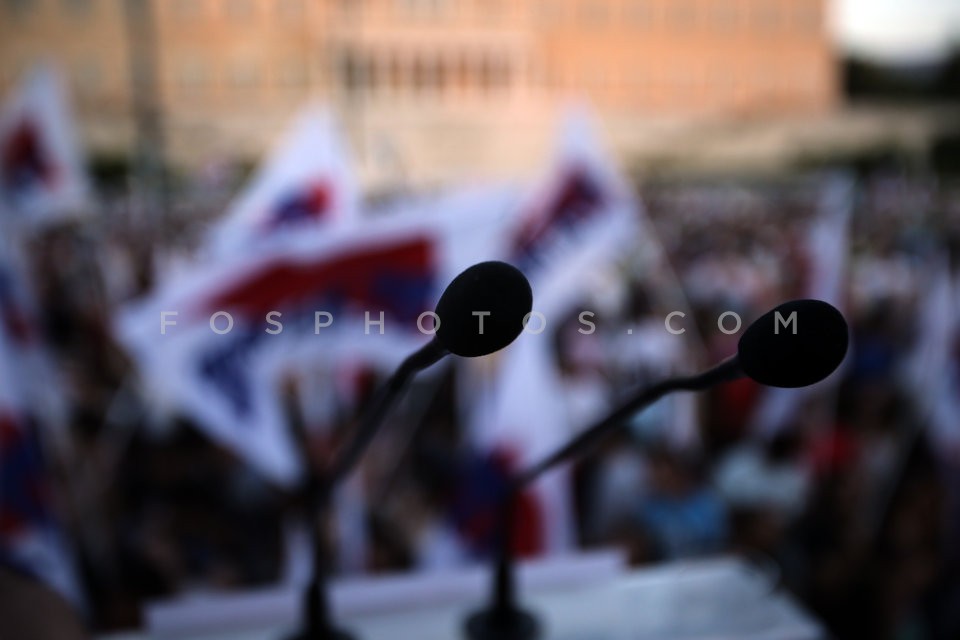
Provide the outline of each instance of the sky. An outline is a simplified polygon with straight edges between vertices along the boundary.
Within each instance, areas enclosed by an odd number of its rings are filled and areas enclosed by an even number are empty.
[[[952,46],[960,46],[960,0],[832,0],[831,15],[832,28],[842,46],[852,52],[880,58],[906,60],[927,58],[941,54]]]

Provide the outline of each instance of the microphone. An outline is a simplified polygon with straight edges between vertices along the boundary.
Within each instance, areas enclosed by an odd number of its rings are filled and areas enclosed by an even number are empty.
[[[388,409],[399,396],[414,374],[430,366],[449,354],[465,357],[476,357],[491,354],[509,345],[522,332],[524,318],[532,309],[532,290],[525,276],[518,269],[504,262],[490,261],[473,265],[457,276],[443,292],[436,307],[436,325],[434,338],[402,363],[387,381],[365,414],[354,438],[343,450],[333,465],[332,477],[335,484],[349,473],[373,438]]]
[[[364,412],[356,432],[335,454],[329,469],[324,472],[314,469],[305,446],[301,446],[306,474],[303,490],[313,506],[312,521],[313,568],[311,581],[304,595],[304,614],[303,629],[293,636],[293,640],[351,640],[352,636],[333,624],[326,589],[326,547],[323,525],[334,489],[352,471],[375,436],[386,415],[398,400],[415,374],[431,366],[449,354],[467,357],[476,357],[491,354],[507,346],[522,332],[524,320],[532,308],[532,292],[526,277],[516,268],[503,262],[489,261],[473,265],[457,276],[440,296],[435,312],[435,333],[431,341],[403,361],[379,390]],[[303,445],[307,436],[299,431],[295,436]]]
[[[517,338],[522,331],[525,317],[532,309],[532,292],[528,281],[518,269],[504,262],[490,261],[475,265],[457,276],[442,295],[436,307],[436,314],[440,321],[436,331],[436,337],[448,351],[456,355],[467,357],[481,356],[500,350]]]
[[[748,327],[738,344],[738,356],[741,367],[747,376],[763,385],[786,388],[804,387],[820,381],[836,369],[845,356],[848,346],[848,330],[846,322],[838,310],[826,302],[808,299],[787,302],[766,313]],[[802,318],[802,331],[798,325]]]
[[[753,322],[738,342],[738,353],[701,374],[668,379],[644,388],[634,394],[616,409],[540,461],[515,475],[501,498],[497,563],[489,606],[468,616],[465,625],[466,636],[471,640],[532,640],[540,635],[540,626],[535,617],[517,606],[515,596],[514,560],[510,545],[516,499],[521,491],[549,469],[588,452],[638,412],[673,391],[698,391],[746,376],[766,386],[793,388],[811,385],[827,377],[839,366],[848,349],[848,326],[842,314],[830,304],[817,300],[796,300],[779,305]]]

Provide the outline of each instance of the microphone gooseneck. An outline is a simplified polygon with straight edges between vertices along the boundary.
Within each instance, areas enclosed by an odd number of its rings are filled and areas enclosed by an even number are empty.
[[[848,327],[843,315],[830,304],[817,300],[796,300],[779,305],[756,320],[745,331],[738,344],[738,353],[705,372],[692,376],[667,379],[639,391],[617,409],[557,450],[516,477],[515,484],[522,487],[550,468],[577,455],[582,455],[637,412],[669,393],[676,391],[698,391],[745,376],[767,386],[791,388],[809,386],[829,376],[841,363],[848,349]]]
[[[304,434],[298,434],[304,453],[305,469],[304,492],[312,506],[312,527],[314,556],[311,580],[304,594],[303,629],[293,637],[297,640],[350,640],[351,636],[334,625],[327,595],[326,580],[328,570],[323,516],[328,512],[334,490],[353,470],[372,441],[388,413],[399,399],[416,373],[431,366],[450,354],[473,357],[490,354],[509,345],[522,331],[524,318],[532,307],[532,293],[528,282],[520,271],[503,262],[485,262],[470,267],[454,279],[441,296],[436,309],[439,325],[433,339],[402,362],[367,406],[356,430],[336,453],[328,469],[320,470],[313,467],[306,453]]]
[[[787,302],[776,307],[753,322],[745,331],[738,344],[738,356],[745,374],[759,383],[773,387],[792,388],[808,386],[825,378],[836,369],[845,357],[849,344],[848,327],[843,315],[831,305],[823,301],[806,299]]]
[[[697,391],[706,389],[720,383],[737,379],[744,375],[737,357],[733,356],[709,370],[694,376],[673,378],[655,384],[640,391],[607,416],[582,432],[560,448],[516,476],[513,483],[515,489],[520,489],[554,466],[575,456],[583,455],[591,450],[637,412],[673,391]]]
[[[522,490],[549,469],[588,452],[637,413],[666,395],[676,391],[699,391],[746,376],[762,384],[779,387],[801,387],[816,383],[830,375],[842,362],[848,347],[848,328],[842,314],[828,303],[816,300],[799,300],[785,303],[766,313],[748,327],[738,344],[738,354],[697,375],[668,379],[639,390],[616,409],[546,457],[516,475],[502,496],[496,566],[489,606],[467,617],[465,628],[469,640],[532,640],[540,635],[539,626],[535,618],[516,605],[514,559],[510,546],[516,500]]]
[[[350,473],[374,438],[385,417],[395,402],[402,394],[416,373],[438,362],[450,352],[434,338],[422,348],[406,358],[379,390],[365,411],[361,421],[352,439],[347,442],[339,452],[332,464],[328,480],[334,486],[344,479]]]
[[[489,261],[474,265],[457,276],[442,295],[436,307],[436,315],[440,323],[436,330],[436,338],[447,350],[456,355],[470,357],[486,355],[504,348],[519,336],[524,327],[524,319],[532,309],[533,295],[527,278],[518,269],[504,262]]]
[[[476,357],[491,354],[509,345],[523,331],[523,320],[532,308],[532,292],[526,277],[514,267],[506,263],[491,261],[473,265],[457,276],[440,296],[435,312],[439,322],[433,339],[421,349],[404,360],[379,391],[366,410],[353,438],[345,444],[333,463],[330,480],[335,484],[348,475],[372,440],[387,413],[416,373],[434,364],[450,353],[466,357]]]

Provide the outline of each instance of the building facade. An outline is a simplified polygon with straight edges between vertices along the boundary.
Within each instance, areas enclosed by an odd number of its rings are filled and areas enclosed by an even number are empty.
[[[545,153],[558,109],[567,101],[587,101],[595,108],[617,150],[627,156],[650,124],[708,118],[734,119],[828,112],[838,101],[837,63],[826,23],[825,0],[0,0],[0,80],[5,90],[37,59],[53,58],[69,79],[85,138],[95,153],[128,153],[135,138],[134,96],[156,111],[167,155],[174,165],[193,166],[222,158],[257,158],[300,106],[310,99],[331,104],[346,127],[366,176],[373,181],[395,179],[429,182],[472,175],[513,175],[534,165]]]

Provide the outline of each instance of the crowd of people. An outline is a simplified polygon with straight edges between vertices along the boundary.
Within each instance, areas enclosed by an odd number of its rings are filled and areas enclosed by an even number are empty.
[[[840,638],[947,638],[960,636],[960,530],[960,456],[930,434],[930,421],[903,371],[920,339],[919,313],[932,280],[934,256],[955,257],[960,230],[960,183],[886,167],[858,175],[840,289],[852,336],[851,356],[831,382],[795,399],[787,419],[764,423],[769,391],[748,380],[728,383],[700,396],[681,395],[657,404],[568,470],[577,547],[620,546],[635,566],[726,553],[777,566],[784,587]],[[274,487],[180,416],[157,416],[132,380],[132,364],[111,336],[111,315],[116,306],[149,290],[157,270],[194,246],[203,220],[170,223],[161,245],[144,240],[146,230],[114,215],[107,224],[67,226],[42,233],[29,246],[41,318],[63,378],[68,428],[54,458],[65,528],[72,540],[94,628],[108,630],[140,625],[144,602],[194,589],[244,588],[300,578],[304,496]],[[732,311],[746,323],[781,301],[806,296],[810,290],[809,230],[818,215],[819,175],[783,179],[648,183],[639,185],[646,216],[637,250],[598,276],[598,285],[581,308],[594,310],[595,333],[578,332],[578,314],[549,327],[564,394],[561,400],[573,424],[587,424],[631,389],[666,374],[692,371],[735,353],[738,334],[725,333],[717,318]],[[489,514],[509,464],[470,447],[457,397],[471,372],[451,366],[416,383],[387,434],[367,456],[345,495],[365,496],[353,518],[328,522],[340,573],[446,569],[477,561],[489,554],[494,539]],[[379,378],[376,371],[346,368],[318,373],[318,388],[351,388],[348,401],[331,394],[319,411],[289,384],[290,421],[325,420],[309,445],[320,462],[354,421]],[[956,355],[957,343],[941,346]]]

